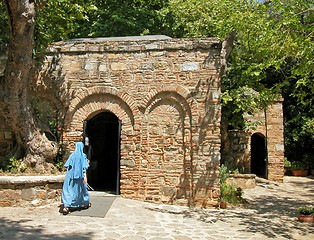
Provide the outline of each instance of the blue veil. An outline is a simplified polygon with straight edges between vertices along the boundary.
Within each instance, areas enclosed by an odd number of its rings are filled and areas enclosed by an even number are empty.
[[[69,177],[72,179],[79,179],[84,178],[84,174],[83,174],[89,166],[86,155],[83,151],[84,145],[82,142],[77,142],[75,147],[75,151],[71,154],[64,165],[68,169],[69,173]]]

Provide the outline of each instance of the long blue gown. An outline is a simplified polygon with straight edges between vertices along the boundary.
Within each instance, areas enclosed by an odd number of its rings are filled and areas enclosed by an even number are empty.
[[[79,208],[83,206],[89,206],[90,201],[90,197],[87,188],[87,184],[84,184],[83,180],[84,178],[84,174],[88,168],[89,164],[86,155],[83,151],[84,144],[81,141],[76,144],[75,150],[70,156],[64,165],[67,169],[66,175],[64,180],[62,192],[62,202],[66,208]]]

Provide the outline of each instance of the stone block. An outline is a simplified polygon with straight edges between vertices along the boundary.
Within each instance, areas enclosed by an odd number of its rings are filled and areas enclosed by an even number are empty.
[[[46,190],[36,190],[36,198],[43,199],[47,199],[47,194]]]
[[[111,66],[111,70],[115,71],[119,71],[126,70],[128,69],[127,65],[124,63],[112,63]]]
[[[255,174],[230,174],[227,180],[227,182],[233,184],[237,187],[239,187],[243,189],[251,189],[255,187],[256,185],[256,181],[255,176],[256,178]]]
[[[21,198],[24,200],[31,201],[29,200],[34,200],[36,197],[36,190],[33,188],[28,188],[26,189],[22,189],[21,194]]]
[[[199,70],[199,64],[195,62],[186,62],[182,64],[181,67],[182,71],[195,71]]]

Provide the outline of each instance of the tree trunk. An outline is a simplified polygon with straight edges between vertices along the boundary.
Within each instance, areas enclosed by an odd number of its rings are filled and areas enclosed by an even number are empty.
[[[35,5],[34,0],[3,0],[8,12],[11,34],[8,49],[8,57],[4,79],[4,95],[2,110],[7,121],[14,133],[16,138],[17,144],[24,149],[24,161],[30,166],[38,168],[43,165],[44,162],[53,160],[57,153],[57,145],[47,139],[44,132],[41,131],[42,127],[37,117],[34,113],[31,105],[28,90],[30,83],[30,79],[35,75],[31,73],[34,66],[33,53],[34,45]]]

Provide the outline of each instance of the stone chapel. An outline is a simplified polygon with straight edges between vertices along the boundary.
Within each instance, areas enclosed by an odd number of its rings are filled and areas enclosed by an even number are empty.
[[[225,68],[227,48],[225,43],[215,38],[176,39],[161,35],[151,36],[111,38],[77,39],[53,43],[49,48],[45,62],[37,83],[47,95],[43,95],[56,111],[63,145],[66,152],[73,150],[75,142],[84,138],[90,162],[88,176],[90,185],[96,190],[107,190],[127,198],[164,203],[206,206],[217,204],[219,196],[219,170],[221,158],[221,134],[220,130],[221,112],[220,96],[221,88],[221,78]],[[283,161],[282,136],[282,120],[278,120],[280,144],[274,143],[274,151],[279,151],[279,157],[269,161],[270,165],[278,164],[279,170]],[[0,143],[9,143],[13,136],[8,130],[3,128]],[[280,170],[273,175],[271,170],[270,178],[281,179]]]

